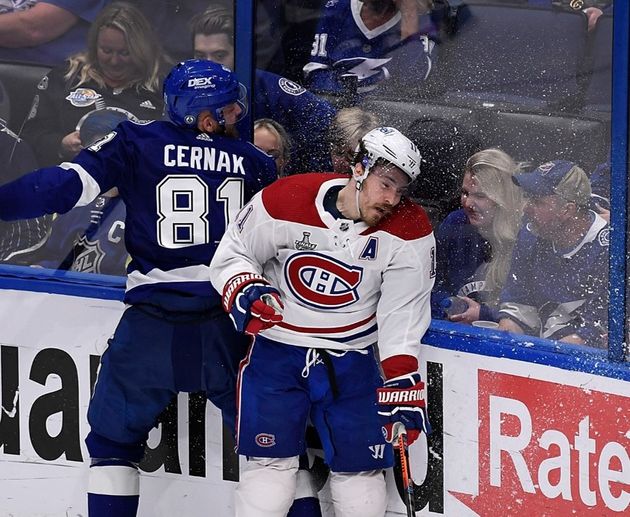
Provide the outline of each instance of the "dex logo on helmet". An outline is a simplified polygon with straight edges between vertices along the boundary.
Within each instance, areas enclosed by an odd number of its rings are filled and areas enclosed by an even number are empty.
[[[207,77],[199,77],[197,78],[193,78],[189,79],[187,83],[188,87],[199,88],[215,88],[216,86],[213,81],[213,78]]]

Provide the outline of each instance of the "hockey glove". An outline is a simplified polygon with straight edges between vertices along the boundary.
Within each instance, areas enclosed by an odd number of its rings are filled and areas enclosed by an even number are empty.
[[[401,422],[407,430],[408,445],[417,439],[422,430],[427,434],[431,432],[426,412],[425,393],[425,385],[421,380],[420,374],[416,372],[389,379],[383,387],[377,389],[379,409],[378,414],[382,417],[384,434],[387,441],[391,442],[395,440],[394,431],[395,422]]]
[[[231,278],[225,286],[223,294],[223,307],[229,314],[237,330],[252,335],[256,335],[261,331],[269,328],[282,321],[282,315],[283,305],[280,298],[280,294],[275,288],[271,287],[265,278],[255,273],[241,273]]]

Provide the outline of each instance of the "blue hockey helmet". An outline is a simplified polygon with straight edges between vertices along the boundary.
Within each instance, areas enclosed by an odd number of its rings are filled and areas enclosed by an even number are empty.
[[[244,117],[247,111],[246,94],[246,89],[238,80],[235,73],[222,65],[209,60],[197,59],[191,59],[175,65],[164,81],[163,90],[165,104],[169,117],[175,124],[185,127],[195,127],[199,113],[209,109],[219,124],[223,126],[225,122],[222,109],[233,103],[238,103],[242,110],[238,120]]]

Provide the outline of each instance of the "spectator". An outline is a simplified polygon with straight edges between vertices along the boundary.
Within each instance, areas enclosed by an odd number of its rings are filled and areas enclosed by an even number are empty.
[[[38,218],[16,221],[0,221],[0,261],[13,264],[28,264],[28,254],[44,244],[50,228],[52,216],[46,215]],[[29,145],[21,139],[0,121],[0,162],[2,166],[0,180],[0,185],[18,178],[23,174],[33,169],[36,165],[35,157]]]
[[[331,167],[326,137],[328,128],[335,113],[334,108],[327,102],[314,95],[295,82],[263,70],[256,69],[255,74],[254,97],[252,101],[254,119],[269,118],[281,123],[295,144],[286,174],[308,171],[329,171]],[[193,18],[191,26],[195,58],[207,59],[220,63],[231,69],[234,67],[234,28],[232,12],[224,7],[211,7]]]
[[[126,207],[119,195],[118,190],[114,188],[98,197],[91,203],[83,207],[78,207],[65,214],[58,216],[53,222],[50,235],[43,246],[32,261],[42,267],[80,272],[125,276],[128,259],[128,255],[124,242]]]
[[[5,9],[0,15],[0,60],[16,62],[27,62],[52,66],[62,65],[65,59],[83,48],[88,30],[100,11],[108,4],[110,0],[30,0],[24,1],[14,0],[9,2],[5,1],[1,3]]]
[[[116,192],[111,194],[100,196],[89,205],[74,210],[61,216],[53,222],[50,236],[41,252],[45,258],[40,261],[39,266],[81,272],[125,276],[128,256],[124,243],[125,214],[125,206]]]
[[[278,175],[280,177],[284,176],[284,170],[288,163],[290,158],[292,144],[289,136],[281,124],[271,119],[259,119],[254,122],[254,144],[272,157],[276,163]]]
[[[409,195],[413,200],[423,206],[431,219],[433,226],[437,228],[447,215],[459,207],[460,199],[458,195],[467,161],[469,157],[482,149],[481,143],[476,134],[466,130],[462,125],[439,118],[419,118],[410,124],[407,134],[418,147],[422,158],[421,165],[422,174],[411,185]]]
[[[449,214],[439,228],[437,235],[437,271],[436,282],[432,295],[432,311],[434,317],[445,318],[440,303],[449,296],[457,295],[465,301],[468,307],[465,311],[448,317],[451,321],[469,324],[477,320],[499,321],[498,302],[500,292],[505,282],[514,244],[519,230],[524,203],[520,189],[512,181],[513,175],[518,171],[518,167],[511,157],[501,150],[491,148],[476,153],[467,160],[461,190],[461,208]]]
[[[605,1],[599,0],[527,0],[527,3],[531,6],[540,6],[544,7],[557,6],[572,10],[581,10],[587,18],[588,30],[589,32],[595,29],[598,18],[606,11],[612,11],[612,1],[610,0]]]
[[[524,211],[528,221],[519,234],[506,284],[500,296],[500,329],[566,342],[601,347],[606,347],[608,312],[608,266],[609,228],[605,220],[589,208],[591,201],[591,189],[588,178],[582,169],[571,162],[558,160],[542,164],[531,173],[517,174],[513,180],[523,189],[528,200]]]
[[[310,62],[305,65],[303,70],[308,86],[315,91],[336,94],[366,93],[375,89],[382,80],[398,74],[416,82],[426,80],[431,70],[431,55],[435,44],[420,32],[420,16],[429,12],[433,2],[428,0],[334,0],[326,3],[313,43]]]
[[[379,126],[379,121],[376,115],[361,108],[357,107],[347,107],[339,110],[332,121],[329,132],[329,137],[331,144],[331,158],[334,172],[348,174],[352,174],[352,164],[361,138],[371,130]]]
[[[160,76],[161,58],[160,47],[156,37],[144,16],[133,5],[123,2],[111,3],[100,13],[89,31],[87,50],[71,57],[67,66],[54,69],[42,79],[38,86],[39,91],[34,100],[34,107],[25,126],[23,134],[35,150],[40,166],[47,166],[71,159],[86,145],[81,140],[77,125],[81,118],[90,111],[106,107],[122,108],[139,119],[159,119],[164,108],[160,88]]]

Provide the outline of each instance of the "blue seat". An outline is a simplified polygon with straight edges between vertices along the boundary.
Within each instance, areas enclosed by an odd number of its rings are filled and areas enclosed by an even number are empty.
[[[561,110],[582,96],[579,79],[587,48],[587,23],[585,15],[579,11],[511,5],[495,5],[470,4],[460,8],[462,18],[451,38],[443,43],[440,49],[440,61],[433,72],[440,76],[441,88],[445,100],[473,105],[482,105],[487,102],[521,106],[530,109],[555,107]]]

